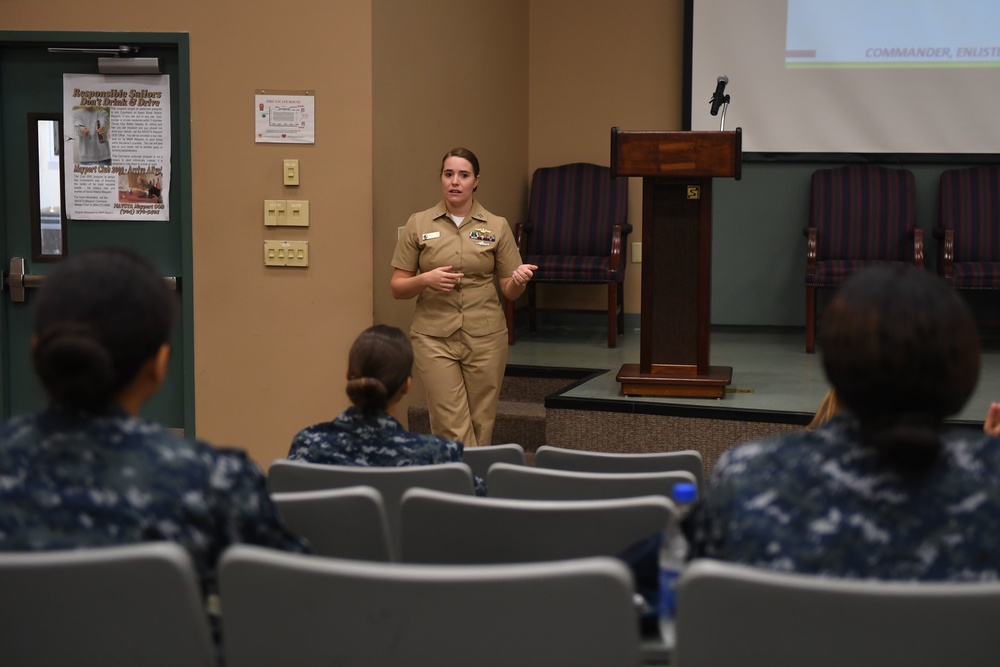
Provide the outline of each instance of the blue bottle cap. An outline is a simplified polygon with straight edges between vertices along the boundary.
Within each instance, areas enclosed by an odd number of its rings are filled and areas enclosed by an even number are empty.
[[[672,498],[675,503],[682,503],[687,504],[694,503],[697,499],[697,488],[695,484],[687,482],[681,482],[674,485],[672,494]]]

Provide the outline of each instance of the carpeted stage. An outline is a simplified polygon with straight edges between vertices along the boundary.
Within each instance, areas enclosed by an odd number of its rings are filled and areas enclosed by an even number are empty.
[[[615,376],[623,364],[639,362],[639,329],[629,326],[614,350],[607,347],[604,315],[574,314],[540,321],[537,333],[530,333],[525,325],[518,325],[515,344],[510,347],[507,374],[511,392],[555,389],[544,396],[544,443],[598,451],[640,452],[691,449],[701,450],[708,470],[722,451],[736,443],[802,428],[809,420],[828,389],[819,352],[813,356],[804,352],[804,331],[798,328],[714,327],[711,334],[710,364],[733,367],[732,382],[722,399],[665,398],[623,396]],[[990,401],[1000,399],[1000,339],[984,335],[983,367],[978,388],[961,413],[948,422],[952,427],[979,429]],[[499,422],[496,442],[504,441],[503,428]],[[531,442],[526,444],[528,452],[535,448]],[[503,400],[518,400],[516,394]]]

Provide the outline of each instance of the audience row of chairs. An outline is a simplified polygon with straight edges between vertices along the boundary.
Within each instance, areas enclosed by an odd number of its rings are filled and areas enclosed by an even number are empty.
[[[702,454],[695,450],[641,453],[596,452],[544,444],[536,450],[534,465],[539,468],[583,472],[628,473],[685,470],[694,474],[700,492],[704,482],[704,467]],[[518,444],[510,443],[464,449],[463,459],[470,467],[473,473],[485,479],[489,469],[494,463],[525,464],[525,450]]]
[[[522,564],[456,567],[376,563],[289,553],[240,544],[225,551],[219,567],[225,663],[229,667],[360,665],[484,665],[489,666],[569,664],[598,667],[634,667],[640,663],[640,643],[633,609],[631,575],[626,565],[610,557]],[[219,663],[192,562],[186,551],[176,543],[158,542],[70,551],[0,554],[0,654],[3,664],[21,667],[136,667],[213,667]]]
[[[220,570],[226,662],[231,667],[349,664],[466,665],[553,665],[636,666],[642,662],[631,598],[631,575],[621,562],[605,557],[523,564],[444,566],[375,563],[283,553],[251,546],[235,546],[224,554]],[[1000,650],[1000,637],[993,628],[1000,611],[1000,582],[940,584],[837,580],[765,571],[716,561],[696,560],[681,579],[676,652],[670,664],[688,667],[727,665],[761,666],[870,667],[893,664],[923,667],[950,664],[972,667],[994,665]],[[218,664],[191,559],[181,546],[164,542],[71,551],[0,554],[0,644],[5,665],[130,667],[134,665],[213,667]]]
[[[244,545],[229,548],[219,563],[224,658],[229,667],[283,664],[532,665],[637,666],[645,660],[635,608],[633,572],[616,555],[637,539],[660,531],[672,518],[667,479],[699,480],[692,470],[646,473],[543,470],[517,463],[517,445],[469,450],[489,483],[490,498],[472,496],[471,467],[464,463],[396,469],[353,469],[386,473],[365,478],[370,484],[300,491],[293,485],[303,479],[315,488],[329,481],[320,472],[276,461],[271,470],[272,495],[292,528],[303,526],[319,555],[292,554]],[[882,665],[995,664],[1000,641],[991,624],[1000,612],[1000,583],[926,584],[830,580],[700,560],[692,563],[681,580],[676,649],[669,664],[687,667],[706,665]],[[217,665],[217,655],[190,556],[174,543],[150,543],[79,551],[0,554],[0,645],[5,665]],[[647,455],[606,455],[615,470],[649,464]],[[451,490],[423,488],[426,479],[409,475],[443,469]],[[565,485],[584,479],[576,493],[538,491],[542,484]],[[312,514],[317,503],[327,504],[326,528],[317,528]],[[656,474],[657,490],[648,493],[642,479]],[[390,516],[397,511],[398,541],[392,542]],[[629,476],[636,486],[626,494],[620,481]],[[598,463],[589,454],[576,466]],[[593,490],[604,475],[605,490]],[[507,461],[483,463],[490,456]]]
[[[466,512],[491,511],[493,518],[506,512],[511,530],[517,525],[514,521],[515,507],[496,502],[503,498],[527,501],[553,501],[604,500],[642,496],[670,497],[677,482],[698,483],[699,479],[691,469],[701,472],[701,457],[697,452],[679,452],[668,455],[613,455],[645,472],[597,472],[550,469],[523,465],[523,451],[518,444],[467,449],[466,460],[475,460],[477,469],[486,480],[490,498],[473,498],[472,467],[466,463],[390,468],[374,468],[323,465],[280,459],[273,462],[268,475],[269,489],[279,509],[291,528],[310,539],[317,552],[332,556],[355,557],[361,548],[375,560],[383,560],[377,555],[387,553],[389,558],[406,560],[403,550],[412,551],[412,543],[421,533],[413,532],[408,543],[404,536],[404,497],[409,490],[417,487],[445,492],[452,500],[464,495],[468,500]],[[358,516],[384,516],[389,545],[387,550],[380,545],[381,525],[371,521],[362,541]],[[541,447],[536,460],[546,461],[552,454],[556,463],[572,457],[561,457],[559,448]],[[368,492],[346,493],[347,487],[372,487],[380,493],[381,505],[373,501]],[[595,467],[597,455],[587,454],[581,467]],[[519,464],[502,460],[516,460],[519,454]]]

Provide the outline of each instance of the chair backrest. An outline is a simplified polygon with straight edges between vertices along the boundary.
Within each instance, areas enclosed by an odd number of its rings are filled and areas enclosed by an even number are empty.
[[[495,463],[504,462],[516,465],[526,465],[526,459],[524,449],[520,444],[512,443],[485,446],[467,447],[463,450],[463,461],[471,467],[472,473],[485,481],[489,468]]]
[[[597,473],[566,471],[497,463],[488,472],[487,483],[491,497],[543,500],[587,500],[634,497],[648,495],[660,495],[671,499],[674,485],[681,482],[696,483],[695,475],[686,471],[666,471],[639,473]]]
[[[996,619],[1000,617],[1000,582],[950,583],[896,582],[839,579],[782,573],[716,561],[696,560],[691,563],[679,583],[676,663],[685,667],[727,665],[782,667],[808,665],[812,667],[906,665],[910,667],[941,665],[983,666],[996,664],[1000,655],[1000,634],[996,630]]]
[[[816,170],[812,176],[809,224],[818,228],[817,259],[822,260],[860,260],[911,261],[907,254],[908,234],[916,227],[915,183],[913,174],[908,170],[863,164]]]
[[[1000,262],[1000,166],[991,164],[943,171],[940,176],[939,224],[941,228],[954,230],[954,260],[961,262]]]
[[[334,557],[381,561],[392,561],[386,512],[381,493],[372,487],[360,486],[314,491],[274,493],[270,496],[289,529],[308,540],[314,554]]]
[[[643,453],[594,452],[547,445],[537,448],[535,459],[535,467],[584,472],[626,473],[685,470],[694,474],[700,493],[704,483],[704,467],[702,454],[696,450]]]
[[[537,255],[611,256],[611,231],[614,224],[627,225],[628,178],[612,179],[610,168],[590,163],[573,163],[558,166],[537,168],[533,175],[530,195],[528,221],[533,226],[527,242],[529,247],[522,250],[522,254]]]
[[[7,665],[134,667],[138,665],[214,666],[215,651],[199,585],[192,560],[183,547],[168,541],[62,551],[0,553],[0,663]]]
[[[220,572],[225,650],[228,667],[259,667],[290,664],[306,667],[335,665],[439,665],[526,666],[573,665],[603,667],[640,664],[640,647],[629,570],[611,557],[527,564],[440,566],[378,563],[316,557],[238,544],[223,555]]]
[[[616,556],[641,540],[664,530],[673,516],[672,504],[663,495],[616,499],[557,501],[470,497],[413,488],[404,495],[401,514],[402,536],[401,561],[410,563],[471,564],[530,562],[605,555]]]
[[[403,493],[410,488],[419,487],[469,495],[474,495],[474,484],[470,467],[466,463],[457,462],[415,466],[393,467],[371,467],[316,464],[284,459],[274,460],[268,472],[268,488],[272,494],[291,491],[304,491],[341,488],[355,486],[371,486],[381,493],[385,508],[393,554],[399,554],[399,507]]]

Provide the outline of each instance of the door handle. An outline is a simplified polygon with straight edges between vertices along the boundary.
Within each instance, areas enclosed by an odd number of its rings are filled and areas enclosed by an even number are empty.
[[[26,272],[24,258],[18,257],[12,257],[10,261],[9,270],[3,273],[2,288],[9,292],[11,302],[22,303],[26,301],[26,289],[41,287],[45,276],[41,274],[31,274]],[[180,279],[176,276],[166,276],[164,279],[172,291],[179,291],[180,285]]]

